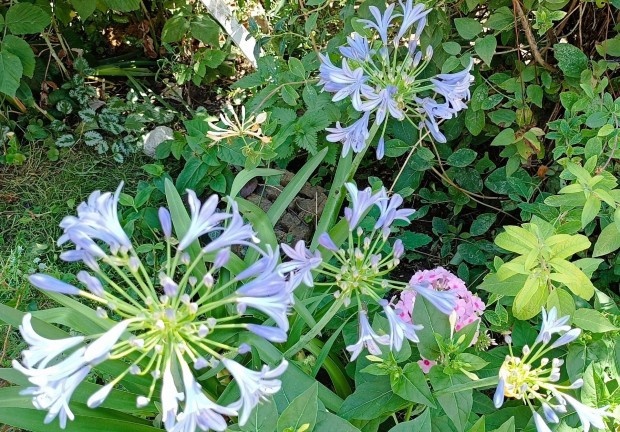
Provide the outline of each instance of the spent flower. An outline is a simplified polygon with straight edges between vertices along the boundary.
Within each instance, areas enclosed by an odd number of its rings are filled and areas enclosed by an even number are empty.
[[[248,352],[248,346],[229,336],[248,332],[273,342],[285,342],[289,311],[292,305],[290,284],[278,268],[279,250],[259,249],[252,225],[245,223],[232,199],[226,211],[218,210],[219,199],[215,195],[202,203],[192,191],[188,193],[191,212],[189,228],[179,241],[173,238],[169,211],[163,209],[158,212],[167,246],[167,258],[150,271],[140,258],[121,225],[116,212],[120,189],[115,194],[94,192],[87,201],[78,206],[78,215],[65,217],[61,225],[64,231],[60,243],[73,242],[77,248],[67,258],[72,261],[82,260],[93,272],[80,271],[77,276],[84,289],[58,280],[49,275],[35,274],[30,277],[31,283],[40,289],[84,298],[99,305],[100,334],[51,340],[41,336],[33,327],[30,313],[24,316],[20,331],[28,346],[22,353],[22,360],[13,360],[13,366],[27,377],[31,385],[22,393],[32,397],[32,403],[38,409],[47,411],[46,424],[58,417],[61,428],[74,418],[70,405],[73,392],[95,367],[109,360],[123,361],[126,367],[90,397],[87,404],[91,409],[101,405],[117,385],[130,374],[150,377],[151,385],[136,400],[137,407],[145,407],[159,396],[163,424],[168,431],[226,431],[228,417],[239,416],[241,424],[245,423],[256,404],[278,391],[281,385],[279,377],[288,366],[285,360],[273,369],[264,364],[260,371],[254,371],[233,360],[237,355]],[[240,387],[240,399],[227,405],[218,404],[213,395],[201,387],[190,365],[196,370],[223,364]],[[229,263],[232,247],[247,247],[257,252],[255,261],[234,278],[219,278],[220,269]],[[192,258],[184,251],[206,234],[217,235]],[[273,320],[276,326],[267,325],[248,311],[259,311]],[[197,272],[206,260],[214,263],[201,275]],[[111,320],[103,308],[109,309],[109,315],[120,320]],[[160,382],[161,393],[155,394]]]

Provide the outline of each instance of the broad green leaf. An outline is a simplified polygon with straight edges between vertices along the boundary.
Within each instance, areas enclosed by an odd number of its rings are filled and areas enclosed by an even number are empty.
[[[236,175],[231,187],[230,196],[234,198],[238,195],[242,188],[251,180],[256,177],[264,177],[277,175],[282,174],[282,171],[273,169],[265,168],[257,168],[249,170],[245,168]]]
[[[439,311],[427,300],[421,296],[417,296],[414,306],[413,314],[416,318],[416,324],[425,326],[417,333],[420,341],[417,345],[421,355],[425,358],[431,360],[437,359],[440,354],[439,346],[436,334],[446,340],[450,337],[450,327],[448,317]]]
[[[533,234],[524,228],[513,226],[504,226],[505,232],[498,234],[495,240],[495,244],[509,251],[524,255],[528,254],[532,249],[536,249],[538,246],[538,240]]]
[[[576,253],[589,249],[591,244],[587,237],[582,235],[576,235],[560,234],[549,237],[544,243],[550,248],[550,257],[563,259],[568,258]]]
[[[601,208],[601,200],[592,194],[590,197],[588,197],[585,203],[581,217],[582,228],[585,228],[598,214]]]
[[[453,153],[447,158],[446,163],[451,166],[460,167],[464,167],[469,165],[476,159],[477,155],[475,151],[468,148],[462,148],[457,150]]]
[[[497,38],[493,35],[488,35],[483,38],[475,40],[474,48],[477,55],[489,66],[496,51],[497,45]]]
[[[498,428],[493,431],[494,432],[515,432],[515,421],[514,417],[509,419],[505,422]]]
[[[483,31],[483,27],[478,20],[471,18],[455,18],[454,23],[456,28],[459,35],[465,39],[469,40],[474,39],[477,35]]]
[[[604,228],[599,235],[594,247],[592,256],[597,257],[609,254],[615,251],[620,248],[620,232],[616,223],[611,223]]]
[[[97,0],[71,0],[71,4],[75,10],[78,14],[81,20],[85,20],[93,14],[96,9],[97,4]]]
[[[314,427],[314,432],[359,432],[361,431],[350,423],[338,416],[329,412],[323,411],[319,411],[317,415],[317,421],[315,429]],[[266,429],[265,432],[269,432]]]
[[[527,320],[537,315],[546,301],[549,293],[549,291],[544,281],[536,274],[531,274],[527,279],[523,287],[514,299],[513,312],[515,318],[522,320]]]
[[[580,182],[585,183],[589,183],[592,177],[590,173],[583,167],[574,163],[568,162],[566,167],[568,171],[576,177]]]
[[[10,97],[14,97],[16,92],[20,85],[20,81],[23,73],[23,67],[19,57],[7,51],[3,50],[0,53],[0,92]]]
[[[290,57],[288,61],[289,69],[294,75],[302,79],[304,79],[306,74],[305,68],[300,60],[294,57]]]
[[[588,68],[589,62],[587,57],[579,48],[567,43],[559,43],[554,45],[554,49],[555,57],[558,61],[558,65],[567,77],[579,78],[583,71]]]
[[[167,20],[162,30],[161,36],[162,42],[167,43],[177,42],[181,40],[185,35],[189,29],[190,24],[185,17],[181,16],[176,16]]]
[[[426,381],[426,377],[417,363],[413,362],[406,365],[402,370],[402,374],[391,376],[391,383],[393,391],[399,396],[408,401],[426,405],[435,408],[432,395]]]
[[[247,423],[239,427],[242,432],[266,432],[275,431],[277,427],[278,415],[275,403],[271,400],[260,402],[252,412]]]
[[[200,15],[191,20],[190,24],[191,36],[206,44],[208,44],[212,47],[219,47],[219,43],[220,27],[210,16]]]
[[[581,308],[582,309],[577,309],[573,315],[573,324],[581,329],[595,333],[602,333],[610,331],[616,331],[620,329],[612,324],[601,312],[593,309]]]
[[[553,280],[558,281],[564,284],[575,294],[587,300],[588,300],[594,295],[594,286],[590,280],[577,266],[570,262],[562,259],[555,258],[549,261],[549,263],[554,270],[559,273],[551,273],[549,277]]]
[[[578,193],[572,193],[561,195],[554,195],[546,198],[544,202],[548,205],[554,207],[566,206],[567,207],[579,207],[585,205],[586,198],[582,191]]]
[[[477,236],[485,234],[495,222],[497,217],[497,213],[484,213],[477,216],[473,222],[470,228],[470,235]]]
[[[292,401],[290,405],[283,411],[277,422],[277,432],[284,432],[287,428],[292,428],[292,431],[298,431],[303,425],[308,427],[303,431],[312,432],[317,421],[318,403],[318,384],[316,383]]]
[[[558,310],[558,316],[570,316],[574,313],[576,308],[574,299],[568,292],[561,288],[557,288],[552,290],[547,300],[547,311],[554,307]]]
[[[413,420],[407,421],[396,425],[388,431],[390,432],[427,432],[431,431],[431,417],[430,410],[426,409],[425,411]]]
[[[11,35],[7,35],[1,40],[2,50],[13,54],[19,58],[22,64],[23,70],[23,75],[24,75],[32,79],[35,67],[35,56],[29,44],[24,39]]]
[[[107,5],[109,9],[116,11],[123,12],[131,12],[140,9],[140,4],[141,0],[104,0]]]
[[[515,133],[513,129],[507,128],[508,129],[503,129],[497,134],[493,140],[490,145],[493,146],[507,146],[514,143],[516,140]]]
[[[485,417],[483,416],[478,419],[478,420],[472,427],[467,430],[467,432],[485,432],[486,430],[485,421]]]
[[[406,405],[406,401],[401,398],[392,391],[390,383],[386,378],[378,381],[371,381],[365,382],[358,386],[353,394],[352,394],[344,401],[338,414],[345,419],[371,420],[379,416],[385,412],[395,411],[397,409]]]
[[[478,288],[496,294],[507,296],[516,296],[524,285],[528,277],[529,276],[519,274],[504,280],[500,280],[496,274],[492,273],[485,277],[484,281],[480,284]]]
[[[12,34],[17,35],[41,33],[51,22],[51,16],[40,7],[29,3],[18,3],[10,7],[6,14],[5,21],[7,27]]]
[[[464,390],[457,392],[437,395],[437,400],[449,418],[459,431],[464,431],[473,405],[473,397],[472,390]],[[446,375],[440,367],[433,367],[430,372],[429,375],[433,388],[438,391],[452,387],[461,384],[471,382],[471,379],[462,374]]]

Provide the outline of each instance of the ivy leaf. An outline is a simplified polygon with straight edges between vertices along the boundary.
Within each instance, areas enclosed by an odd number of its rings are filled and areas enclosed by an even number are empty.
[[[6,24],[8,28],[14,35],[31,34],[41,33],[51,22],[51,16],[40,7],[29,3],[19,3],[10,7],[6,15]]]
[[[458,34],[465,39],[469,40],[474,39],[477,35],[483,31],[483,28],[479,21],[472,18],[456,18],[454,21]]]
[[[497,45],[497,41],[495,35],[488,35],[483,38],[475,40],[474,48],[477,55],[489,66],[496,51]]]
[[[22,64],[19,57],[7,51],[3,50],[0,53],[0,92],[11,97],[14,97],[16,92],[20,85],[20,80],[22,76],[23,70]]]

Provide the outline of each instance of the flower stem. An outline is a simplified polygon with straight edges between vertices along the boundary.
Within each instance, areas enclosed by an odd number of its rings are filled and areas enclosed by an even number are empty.
[[[380,126],[376,123],[371,127],[365,148],[356,155],[352,162],[351,152],[346,156],[339,159],[331,189],[326,204],[325,208],[318,223],[311,245],[311,249],[315,249],[318,244],[318,239],[321,234],[328,231],[333,226],[337,216],[340,212],[345,195],[344,188],[345,183],[352,180],[364,157]]]
[[[345,301],[346,297],[343,293],[332,305],[315,326],[311,329],[296,343],[284,353],[284,357],[290,358],[296,354],[308,344],[313,339],[317,336],[338,312]]]

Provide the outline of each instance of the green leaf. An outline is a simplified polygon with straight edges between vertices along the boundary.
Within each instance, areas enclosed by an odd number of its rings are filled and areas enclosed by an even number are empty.
[[[443,42],[442,46],[445,52],[451,55],[455,56],[461,53],[461,45],[456,42],[450,41],[448,42]]]
[[[385,155],[389,157],[398,157],[404,154],[411,149],[411,145],[399,139],[391,139],[385,142]]]
[[[550,256],[553,258],[558,258],[563,259],[568,258],[578,252],[586,250],[591,246],[591,243],[587,237],[583,235],[579,235],[557,234],[559,235],[554,235],[547,239],[545,243],[550,249]]]
[[[612,324],[601,312],[593,309],[581,308],[582,309],[577,309],[573,315],[573,324],[581,329],[595,333],[604,333],[610,331],[616,331],[620,329]]]
[[[104,0],[107,5],[109,9],[116,11],[123,12],[131,12],[140,9],[140,4],[141,0]]]
[[[555,57],[558,61],[558,66],[564,73],[568,77],[579,78],[583,71],[588,68],[589,62],[587,57],[579,48],[567,43],[559,43],[554,45],[554,51]]]
[[[509,129],[504,129],[495,137],[491,143],[491,146],[506,146],[511,144],[515,142],[516,140],[515,134],[514,130],[507,128]]]
[[[303,425],[308,425],[308,428],[303,431],[312,432],[316,424],[318,407],[318,384],[316,383],[293,400],[290,404],[282,413],[277,422],[277,432],[284,432],[285,429],[292,428],[292,431],[298,431]]]
[[[247,423],[240,427],[241,432],[270,432],[277,429],[278,414],[276,406],[273,400],[270,399],[266,401],[259,403],[253,411]]]
[[[425,376],[418,364],[414,363],[408,363],[403,369],[401,374],[391,376],[391,385],[394,392],[399,396],[408,401],[426,405],[435,408],[433,397],[427,384]]]
[[[563,316],[572,316],[576,309],[575,302],[572,296],[565,290],[561,288],[557,288],[552,290],[547,300],[547,311],[554,307],[558,310],[558,315],[562,317]]]
[[[0,92],[10,97],[14,97],[16,92],[20,85],[20,80],[22,76],[23,72],[22,62],[21,62],[19,57],[7,51],[3,50],[0,53]]]
[[[315,429],[314,427],[314,432],[360,432],[360,430],[345,420],[336,415],[329,412],[323,411],[319,411],[317,417],[317,421]],[[267,429],[263,432],[270,432]]]
[[[587,300],[589,300],[594,294],[594,286],[588,277],[574,264],[562,259],[555,258],[549,261],[549,263],[554,270],[559,273],[551,273],[549,276],[552,280],[561,282],[567,286],[573,293]]]
[[[585,228],[598,214],[601,208],[601,200],[594,195],[590,195],[587,199],[585,203],[581,217],[582,228]]]
[[[284,102],[288,104],[288,105],[295,106],[297,105],[297,100],[299,99],[299,95],[297,91],[290,85],[284,85],[280,93]]]
[[[483,28],[479,21],[471,18],[456,18],[454,21],[458,34],[465,39],[469,40],[474,39],[477,35],[483,31]]]
[[[431,431],[431,414],[429,409],[426,409],[425,411],[413,420],[407,421],[396,425],[388,431],[390,432],[427,432]]]
[[[448,157],[446,161],[447,164],[452,166],[459,167],[465,167],[471,164],[477,157],[477,153],[473,150],[466,148],[462,148],[457,150]]]
[[[206,52],[202,58],[205,64],[210,68],[215,69],[223,63],[226,58],[227,54],[223,51],[215,49],[211,49]]]
[[[29,44],[24,39],[11,35],[6,35],[2,41],[2,50],[10,53],[16,56],[20,59],[23,69],[23,75],[24,75],[32,79],[35,67],[35,56]]]
[[[181,40],[185,35],[189,29],[190,25],[186,18],[182,16],[176,16],[167,20],[162,30],[161,37],[162,42],[167,43],[177,42]]]
[[[219,47],[220,26],[212,19],[208,16],[203,15],[199,15],[192,20],[190,25],[191,35],[200,41],[213,47]]]
[[[414,306],[413,314],[416,318],[416,324],[425,326],[418,334],[420,341],[417,346],[422,356],[427,359],[434,360],[438,358],[440,354],[439,346],[436,334],[444,340],[448,340],[450,333],[450,327],[448,317],[440,312],[427,300],[421,296],[417,296]]]
[[[548,289],[543,280],[536,274],[531,274],[527,279],[523,287],[514,299],[513,312],[516,319],[525,320],[532,318],[538,314],[545,303],[549,293]]]
[[[468,130],[475,136],[480,134],[484,128],[485,124],[485,116],[484,111],[480,110],[467,110],[465,116],[465,124]]]
[[[51,22],[51,16],[40,7],[29,3],[19,3],[10,7],[6,15],[5,22],[10,32],[16,35],[41,33]]]
[[[301,61],[295,57],[291,57],[288,62],[289,68],[290,71],[296,76],[304,80],[306,73],[305,69]]]
[[[620,232],[617,225],[615,223],[611,223],[606,226],[601,232],[594,246],[593,255],[591,256],[596,257],[606,255],[615,251],[620,248]]]
[[[493,431],[494,432],[515,432],[515,419],[516,418],[512,417],[507,420],[498,428]]]
[[[197,157],[192,157],[187,162],[178,177],[176,183],[177,189],[182,191],[188,189],[197,190],[199,184],[204,178],[209,170],[209,165],[203,162],[201,158]]]
[[[527,279],[527,275],[518,274],[503,280],[500,279],[496,273],[490,273],[479,286],[479,288],[492,293],[507,296],[516,296],[524,285]]]
[[[343,403],[338,414],[345,419],[371,420],[379,416],[385,412],[394,411],[400,407],[404,406],[406,402],[392,391],[390,383],[384,376],[379,378],[385,378],[378,381],[368,381],[358,385],[354,393],[347,397]]]
[[[81,20],[85,20],[93,14],[96,9],[97,4],[97,0],[71,0],[71,4],[75,10],[78,14]]]
[[[543,90],[541,86],[537,85],[529,85],[526,91],[528,96],[532,102],[533,103],[537,106],[541,108],[542,108],[543,94]]]
[[[437,395],[437,400],[449,418],[459,431],[464,431],[473,405],[473,394],[472,390],[465,390],[457,392],[448,393]],[[440,367],[435,367],[428,373],[434,390],[439,391],[457,386],[457,385],[471,382],[472,380],[463,374],[446,375]]]
[[[475,51],[482,60],[489,66],[496,51],[497,45],[497,41],[495,35],[488,35],[483,38],[476,40],[474,46]]]
[[[497,217],[497,213],[484,213],[479,215],[472,223],[470,230],[470,235],[477,236],[485,234],[495,222]]]
[[[236,175],[231,187],[230,196],[235,198],[246,184],[251,180],[256,177],[262,177],[273,176],[282,174],[282,171],[273,169],[265,168],[256,168],[250,170],[244,169]]]

